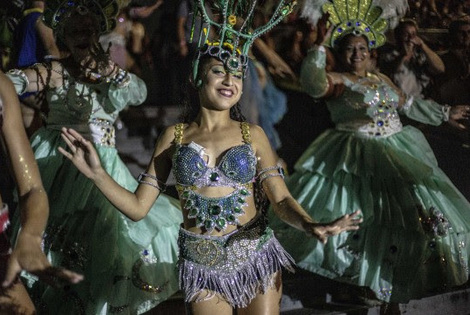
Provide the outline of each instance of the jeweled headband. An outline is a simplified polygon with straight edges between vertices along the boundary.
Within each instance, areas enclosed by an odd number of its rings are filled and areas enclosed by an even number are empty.
[[[394,27],[395,19],[406,12],[407,4],[406,0],[332,0],[328,1],[324,0],[305,0],[302,10],[302,17],[308,18],[311,22],[315,24],[322,13],[329,13],[329,21],[333,26],[333,30],[331,36],[329,46],[334,47],[340,39],[349,34],[362,35],[367,38],[369,48],[376,48],[382,46],[386,41],[386,37],[384,33],[390,28]]]
[[[202,17],[198,46],[198,52],[193,63],[193,78],[196,82],[200,57],[207,55],[221,60],[229,71],[241,71],[245,72],[248,65],[248,56],[249,50],[254,41],[259,37],[270,30],[289,14],[293,9],[296,3],[296,0],[279,0],[269,21],[265,24],[252,29],[252,25],[255,9],[258,4],[258,0],[197,0],[196,10],[193,15]],[[191,40],[194,34],[192,32]],[[210,13],[209,10],[206,5],[210,8]]]
[[[47,0],[44,12],[43,19],[46,25],[56,31],[59,30],[60,26],[66,23],[67,18],[75,11],[80,14],[84,15],[92,12],[96,17],[98,21],[100,34],[106,33],[112,30],[116,25],[116,16],[118,13],[120,8],[126,5],[128,1],[110,0]]]

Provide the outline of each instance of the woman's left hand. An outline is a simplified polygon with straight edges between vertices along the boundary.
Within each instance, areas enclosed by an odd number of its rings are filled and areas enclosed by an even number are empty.
[[[464,120],[468,120],[470,116],[470,105],[457,105],[451,107],[449,115],[449,124],[459,129],[463,130],[467,129],[465,125],[459,122],[459,121]]]
[[[346,231],[357,230],[359,229],[359,224],[363,222],[361,210],[358,210],[350,214],[345,215],[331,222],[327,223],[308,223],[305,230],[308,234],[315,237],[324,244],[327,242],[327,238],[331,236],[337,235],[341,233]]]

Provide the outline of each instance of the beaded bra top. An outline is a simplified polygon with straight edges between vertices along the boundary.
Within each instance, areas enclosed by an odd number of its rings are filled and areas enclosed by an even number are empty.
[[[228,225],[239,225],[238,217],[244,213],[243,207],[247,205],[245,201],[251,193],[252,184],[256,175],[256,157],[251,146],[251,139],[248,123],[241,123],[241,130],[244,143],[230,148],[223,156],[218,164],[214,167],[208,166],[204,158],[204,148],[193,142],[189,144],[182,144],[184,124],[178,124],[175,128],[175,139],[176,149],[173,158],[173,170],[180,196],[183,201],[183,209],[188,210],[188,218],[196,219],[196,226],[205,228],[209,232],[215,229],[219,231],[225,230]],[[207,187],[233,187],[234,191],[224,197],[207,197],[196,192],[196,188]]]

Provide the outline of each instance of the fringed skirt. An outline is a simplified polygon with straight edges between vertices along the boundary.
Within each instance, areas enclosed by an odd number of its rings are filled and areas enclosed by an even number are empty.
[[[220,296],[233,307],[246,307],[258,293],[263,293],[274,285],[272,275],[277,272],[283,267],[294,273],[293,260],[290,256],[282,247],[274,236],[273,232],[264,222],[263,218],[259,217],[241,228],[223,236],[208,236],[196,234],[180,228],[179,239],[180,254],[179,271],[180,287],[184,293],[186,302],[196,302],[210,299],[216,295]]]

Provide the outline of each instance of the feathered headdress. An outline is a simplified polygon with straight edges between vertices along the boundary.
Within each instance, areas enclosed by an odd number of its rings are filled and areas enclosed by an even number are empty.
[[[386,30],[395,27],[400,17],[404,16],[408,8],[408,4],[406,0],[304,0],[301,9],[301,17],[306,18],[312,25],[316,25],[320,17],[325,13],[329,13],[329,21],[334,27],[331,37],[330,45],[333,47],[337,41],[347,34],[363,35],[367,37],[370,48],[376,48],[382,45],[386,42],[386,38],[384,34]]]
[[[96,17],[98,21],[100,34],[106,33],[112,30],[116,25],[116,17],[120,8],[127,6],[131,0],[47,0],[43,18],[45,24],[54,30],[58,30],[59,27],[64,24],[73,11],[77,11],[81,14],[93,13]]]
[[[289,14],[293,9],[296,4],[296,0],[280,0],[275,8],[269,21],[264,25],[259,26],[255,29],[252,29],[252,23],[258,0],[197,0],[197,7],[194,16],[202,16],[201,27],[202,31],[199,35],[198,49],[198,53],[193,65],[193,79],[196,79],[200,57],[204,55],[208,55],[223,61],[228,70],[240,70],[245,71],[248,63],[248,52],[255,39],[259,37],[270,30]],[[192,39],[194,34],[190,34]]]

